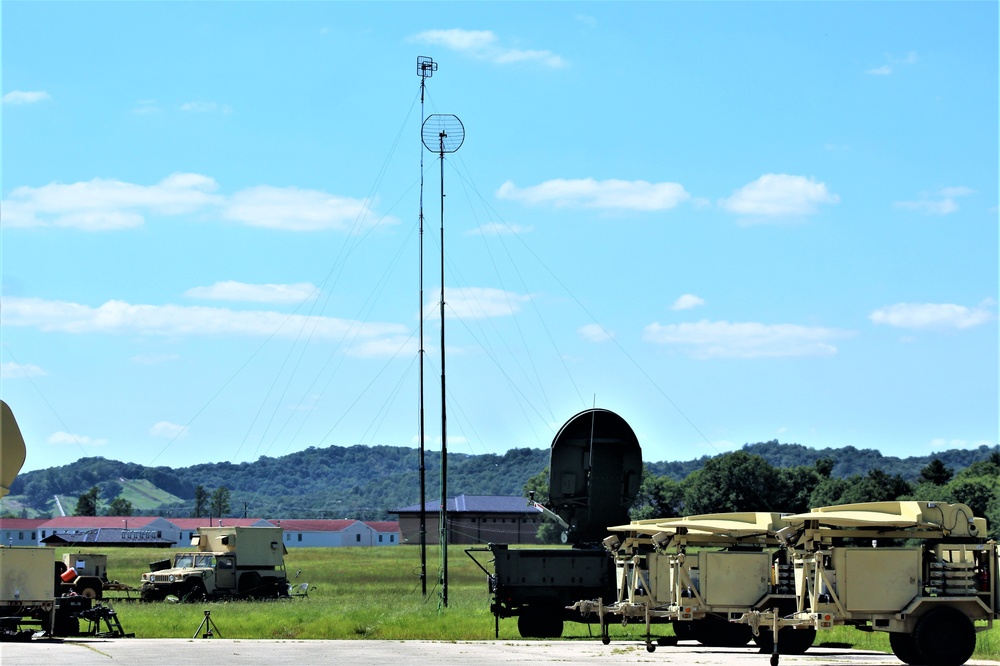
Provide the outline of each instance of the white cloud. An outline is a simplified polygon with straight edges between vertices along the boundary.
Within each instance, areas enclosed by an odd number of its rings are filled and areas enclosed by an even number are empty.
[[[156,113],[161,111],[156,100],[154,99],[144,99],[140,100],[137,100],[136,105],[133,109],[133,113],[141,115]]]
[[[253,302],[286,303],[298,303],[316,298],[317,289],[312,283],[278,284],[250,284],[234,281],[216,282],[210,286],[195,287],[186,291],[183,296],[200,299]]]
[[[916,303],[899,303],[874,310],[869,316],[872,322],[896,327],[916,329],[965,329],[980,325],[995,319],[995,314],[983,307],[973,308],[954,304]]]
[[[530,301],[530,296],[493,288],[459,287],[445,290],[446,312],[460,319],[476,319],[508,316],[520,312],[522,304]],[[424,312],[435,311],[439,307],[439,303],[434,302],[427,305]]]
[[[715,358],[766,358],[808,356],[830,356],[838,351],[833,341],[854,336],[854,332],[836,329],[785,324],[770,325],[752,322],[732,323],[724,321],[714,322],[703,320],[699,322],[673,325],[650,324],[644,330],[643,339],[653,343],[678,346],[687,349],[691,356],[702,359]]]
[[[486,223],[475,229],[468,230],[465,235],[499,236],[502,235],[514,235],[532,232],[534,228],[519,225],[494,222]]]
[[[27,378],[47,375],[48,373],[39,366],[31,364],[21,364],[14,362],[5,362],[0,365],[0,378],[7,379]]]
[[[5,296],[2,305],[5,326],[32,327],[44,331],[76,334],[99,333],[153,335],[204,335],[293,336],[306,327],[314,337],[338,340],[349,335],[360,339],[408,334],[408,329],[401,324],[361,322],[321,316],[292,315],[271,311],[239,311],[223,308],[201,307],[184,307],[173,305],[134,305],[121,301],[109,301],[95,308],[77,303]]]
[[[692,294],[684,294],[675,301],[671,308],[673,310],[685,310],[704,305],[705,301],[701,298]]]
[[[573,207],[651,211],[672,209],[691,197],[680,184],[671,182],[651,183],[644,181],[626,181],[613,179],[600,181],[591,178],[581,179],[554,179],[535,186],[519,188],[511,181],[505,182],[496,193],[498,198],[513,200],[530,205],[549,204],[559,207]]]
[[[317,190],[308,190],[291,187],[281,188],[269,186],[258,186],[240,191],[232,196],[226,206],[223,214],[225,218],[242,222],[251,226],[300,231],[335,230],[340,231],[356,231],[379,224],[397,223],[395,218],[376,219],[369,211],[369,201],[333,195]]]
[[[22,91],[16,90],[5,94],[2,98],[2,104],[20,105],[35,103],[51,99],[51,97],[46,91]]]
[[[197,174],[176,173],[151,186],[137,185],[116,180],[98,179],[70,184],[54,183],[36,188],[23,186],[14,189],[8,198],[1,203],[4,227],[54,226],[79,228],[90,232],[142,226],[145,214],[154,213],[173,215],[188,213],[221,201],[213,193],[218,186],[213,179]]]
[[[175,424],[166,421],[162,421],[153,425],[149,430],[149,434],[156,437],[163,437],[173,439],[185,432],[186,427],[181,425]]]
[[[892,74],[894,70],[893,65],[915,65],[918,61],[918,56],[916,52],[910,51],[903,58],[898,58],[886,53],[887,64],[866,70],[866,74],[877,76],[887,76]]]
[[[110,179],[98,179],[70,184],[53,183],[39,187],[17,187],[0,204],[3,228],[48,226],[71,227],[89,231],[106,231],[143,226],[147,215],[154,214],[170,216],[194,213],[218,212],[223,218],[254,226],[296,231],[336,230],[354,232],[380,224],[395,224],[399,220],[388,216],[379,218],[369,209],[370,201],[328,194],[322,191],[258,186],[239,191],[229,197],[217,194],[218,184],[210,177],[193,173],[175,173],[154,185],[146,186]]]
[[[934,192],[922,192],[917,200],[897,202],[893,203],[896,208],[919,211],[927,215],[944,215],[956,212],[960,208],[954,198],[972,195],[976,190],[962,186],[955,186],[942,188]]]
[[[578,328],[578,333],[582,339],[591,342],[599,343],[609,341],[616,336],[613,332],[609,331],[599,324],[588,324]]]
[[[58,431],[49,436],[48,441],[50,443],[59,445],[66,444],[72,444],[84,446],[102,446],[107,444],[107,439],[96,439],[88,436],[72,434],[62,431]]]
[[[182,104],[180,108],[183,112],[204,113],[220,113],[228,115],[232,113],[232,108],[228,105],[211,102],[196,101]]]
[[[527,50],[501,46],[498,37],[490,30],[480,30],[446,29],[424,31],[412,37],[411,41],[424,44],[442,46],[477,59],[485,60],[498,64],[505,64],[530,61],[537,62],[553,68],[565,67],[568,63],[561,57],[546,50]]]
[[[723,209],[735,214],[757,218],[748,221],[760,221],[765,218],[774,218],[811,215],[817,212],[820,205],[839,203],[839,196],[829,192],[825,184],[816,182],[815,179],[785,174],[765,174],[755,181],[734,192],[731,197],[720,200],[719,204]]]

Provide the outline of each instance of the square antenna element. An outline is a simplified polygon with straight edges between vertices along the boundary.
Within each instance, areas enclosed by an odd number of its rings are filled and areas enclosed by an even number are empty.
[[[437,70],[438,66],[430,57],[422,56],[418,56],[417,61],[417,72],[420,77],[427,78],[433,76],[433,72]]]

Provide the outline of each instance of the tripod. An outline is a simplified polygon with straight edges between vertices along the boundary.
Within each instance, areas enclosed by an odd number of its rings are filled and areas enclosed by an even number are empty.
[[[221,631],[219,631],[217,626],[211,618],[210,615],[211,610],[204,610],[204,618],[192,638],[196,638],[200,632],[204,629],[206,630],[202,637],[203,638],[213,638],[216,634],[220,637],[222,637]]]

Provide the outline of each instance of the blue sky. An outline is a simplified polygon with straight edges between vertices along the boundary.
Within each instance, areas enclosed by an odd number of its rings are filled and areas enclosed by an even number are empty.
[[[425,114],[456,114],[465,125],[465,143],[444,161],[448,451],[476,454],[548,446],[561,423],[592,404],[614,410],[634,426],[647,460],[682,460],[771,439],[819,448],[851,445],[903,456],[998,442],[998,18],[996,2],[921,3],[58,3],[4,2],[2,17],[2,397],[13,407],[28,445],[27,471],[91,456],[170,466],[284,455],[313,445],[417,445],[420,312],[425,314],[427,448],[440,450],[440,160],[421,146],[418,56],[430,56],[440,68],[427,80]],[[424,300],[418,293],[420,159],[424,164]]]

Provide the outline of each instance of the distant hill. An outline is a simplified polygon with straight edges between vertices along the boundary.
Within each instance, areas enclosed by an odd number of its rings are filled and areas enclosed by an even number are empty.
[[[64,512],[73,513],[76,497],[97,485],[104,503],[120,495],[132,503],[136,514],[190,516],[196,486],[203,485],[209,492],[223,485],[231,491],[231,514],[288,518],[314,517],[376,519],[389,517],[388,510],[419,502],[418,450],[407,447],[373,446],[333,447],[308,449],[277,458],[263,457],[252,463],[206,463],[185,468],[151,467],[93,457],[62,466],[24,473],[13,482],[10,496],[0,501],[0,510],[10,515],[59,515],[54,498],[59,495]],[[833,476],[842,478],[876,469],[914,481],[934,457],[956,472],[990,456],[999,446],[949,450],[928,455],[903,458],[884,456],[876,450],[851,447],[818,449],[772,441],[742,446],[747,453],[760,455],[775,467],[813,466],[820,457],[834,460]],[[449,454],[448,494],[520,495],[526,481],[548,466],[548,449],[519,448],[500,455]],[[646,462],[650,473],[680,481],[703,466],[710,456],[675,462]],[[440,497],[440,454],[428,451],[425,457],[427,499]]]
[[[898,475],[909,481],[917,480],[922,469],[935,458],[939,459],[949,468],[956,472],[969,466],[974,462],[988,459],[992,452],[1000,450],[1000,446],[982,446],[972,449],[953,449],[921,456],[902,458],[884,455],[873,449],[860,449],[850,446],[839,448],[812,449],[800,444],[783,444],[771,439],[771,441],[744,445],[741,450],[762,457],[775,467],[781,468],[786,467],[811,466],[822,457],[834,460],[832,476],[840,478],[866,474],[872,469],[880,469],[890,475]],[[660,476],[667,476],[676,481],[686,478],[690,473],[699,469],[713,456],[704,456],[699,459],[681,462],[646,463],[651,471]]]

